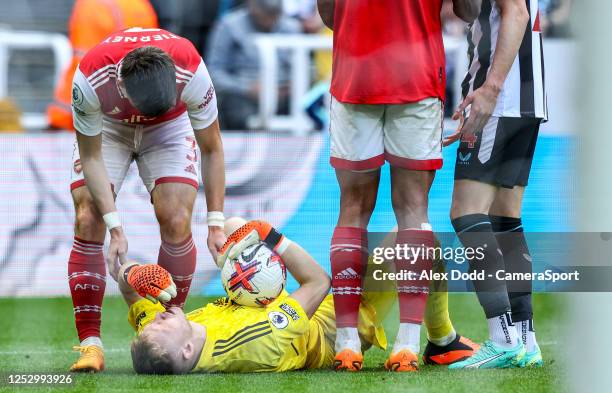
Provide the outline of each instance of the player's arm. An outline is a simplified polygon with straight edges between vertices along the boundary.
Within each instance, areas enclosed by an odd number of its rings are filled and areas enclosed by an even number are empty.
[[[106,225],[110,232],[111,239],[107,255],[107,263],[110,273],[113,278],[117,279],[117,271],[120,264],[124,264],[126,260],[128,248],[128,244],[117,212],[111,187],[102,156],[101,143],[102,138],[100,134],[93,136],[84,135],[78,131],[76,132],[81,163],[87,187],[98,210],[104,219]]]
[[[321,17],[324,23],[329,29],[333,30],[334,18],[335,0],[317,0],[318,10]]]
[[[453,120],[461,120],[465,109],[470,106],[469,116],[462,124],[460,134],[471,134],[482,131],[485,125],[495,108],[498,96],[502,89],[507,76],[517,55],[526,31],[526,27],[529,20],[529,14],[524,0],[495,0],[500,9],[501,21],[492,65],[484,84],[466,97],[460,105],[453,116]]]
[[[224,219],[223,211],[224,209],[225,185],[225,169],[223,145],[220,132],[219,122],[216,119],[210,126],[205,129],[195,131],[196,140],[199,146],[202,155],[201,166],[201,170],[208,212],[208,246],[213,258],[217,259],[218,253],[226,239],[225,235],[223,231]]]
[[[300,246],[288,239],[265,221],[257,220],[247,222],[239,217],[226,220],[225,229],[228,239],[222,250],[217,262],[221,269],[227,259],[233,259],[245,249],[262,241],[269,247],[279,254],[287,269],[301,286],[289,296],[298,302],[309,317],[313,315],[327,294],[331,285],[330,278],[309,253]]]
[[[111,276],[116,279],[120,264],[125,264],[128,246],[115,204],[114,197],[102,155],[102,114],[99,101],[93,89],[81,71],[77,69],[73,81],[73,92],[72,97],[73,119],[82,167],[87,187],[94,201],[95,205],[102,216],[111,235],[111,239],[107,256],[107,262]]]
[[[181,98],[186,105],[196,140],[201,152],[201,171],[204,187],[208,214],[207,218],[208,228],[208,248],[215,260],[226,239],[223,229],[225,219],[223,214],[225,191],[225,169],[223,145],[219,125],[216,93],[209,74],[204,62],[200,59],[200,63],[192,79],[183,90]]]
[[[455,14],[460,18],[467,23],[472,23],[478,16],[481,8],[482,0],[453,0],[453,10]]]
[[[296,243],[292,242],[282,254],[280,255],[287,269],[301,286],[289,296],[295,299],[302,307],[309,318],[314,314],[329,291],[331,284],[331,279],[309,253]]]

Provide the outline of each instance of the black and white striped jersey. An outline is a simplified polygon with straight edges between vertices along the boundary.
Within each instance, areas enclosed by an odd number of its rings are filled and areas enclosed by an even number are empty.
[[[513,64],[498,98],[497,104],[493,116],[502,117],[522,117],[547,119],[548,113],[546,96],[543,53],[538,0],[525,0],[529,11],[530,19],[518,54]],[[468,34],[468,49],[469,65],[467,74],[462,83],[462,92],[463,98],[483,85],[485,81],[493,61],[501,19],[500,10],[495,0],[483,0],[481,11],[477,20],[471,24]]]

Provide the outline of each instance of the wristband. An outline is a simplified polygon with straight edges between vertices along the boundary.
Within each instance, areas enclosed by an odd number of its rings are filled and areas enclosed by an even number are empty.
[[[223,229],[224,227],[225,218],[223,212],[217,211],[212,211],[207,213],[207,222],[208,226],[212,226],[219,227]]]
[[[103,217],[104,223],[105,221],[106,226],[109,231],[113,229],[121,226],[121,222],[117,211],[116,211],[105,214]]]
[[[125,283],[129,286],[128,279],[127,281],[128,274],[131,269],[136,266],[140,266],[140,264],[135,262],[130,262],[120,267],[118,277],[122,277]]]
[[[292,241],[286,237],[284,235],[282,239],[280,242],[277,246],[275,251],[279,256],[283,254],[286,250],[292,243]]]

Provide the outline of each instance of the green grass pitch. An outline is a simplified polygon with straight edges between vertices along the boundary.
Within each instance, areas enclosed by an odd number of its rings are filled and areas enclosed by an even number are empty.
[[[70,387],[11,388],[0,385],[0,391],[98,392],[140,391],[153,392],[296,392],[424,392],[465,393],[488,392],[566,392],[558,348],[563,346],[560,340],[564,306],[563,295],[542,294],[534,296],[537,335],[546,363],[542,369],[482,370],[449,372],[446,368],[423,366],[418,373],[400,374],[385,372],[382,365],[387,354],[380,350],[370,350],[365,355],[364,371],[357,373],[337,373],[330,370],[302,371],[273,374],[221,374],[174,376],[138,376],[132,371],[129,350],[129,343],[133,333],[127,322],[125,305],[120,298],[108,297],[104,303],[102,333],[106,351],[106,372],[99,374],[74,374],[75,384]],[[78,343],[72,317],[72,306],[69,298],[38,299],[20,299],[0,298],[0,373],[19,372],[65,372],[77,356],[70,348]],[[451,315],[458,332],[480,342],[486,338],[486,322],[474,294],[451,294],[450,305]],[[188,302],[186,310],[193,310],[211,299],[193,296]],[[394,336],[397,323],[390,317],[386,327],[391,342]],[[422,349],[425,338],[423,333]]]

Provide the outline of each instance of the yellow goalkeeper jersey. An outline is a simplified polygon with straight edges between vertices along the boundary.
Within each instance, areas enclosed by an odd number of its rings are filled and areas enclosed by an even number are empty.
[[[206,339],[203,350],[194,372],[277,372],[307,368],[317,368],[332,366],[334,354],[335,322],[333,303],[331,295],[324,300],[313,317],[309,319],[297,301],[284,293],[278,299],[265,307],[258,308],[241,306],[223,298],[186,314],[188,319],[206,327]],[[386,339],[381,324],[377,322],[375,309],[364,303],[360,311],[360,332],[366,344],[386,348]],[[163,306],[143,299],[130,307],[128,319],[133,328],[139,333],[158,313],[164,311]]]

